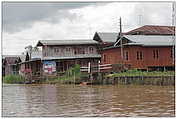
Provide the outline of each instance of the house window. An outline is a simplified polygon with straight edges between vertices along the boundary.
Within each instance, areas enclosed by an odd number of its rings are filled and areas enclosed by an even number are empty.
[[[159,50],[153,50],[153,57],[154,59],[158,59],[159,57]]]
[[[83,48],[81,48],[81,54],[85,54],[85,49]]]
[[[137,60],[142,60],[143,59],[143,55],[142,51],[137,51]]]
[[[75,56],[77,53],[77,49],[75,47],[74,52]]]
[[[140,53],[140,60],[142,60],[143,59],[143,55],[141,50],[139,53]]]
[[[48,56],[47,55],[47,52],[45,52],[47,51],[43,52],[44,57]]]
[[[82,54],[85,54],[85,51],[84,48]]]
[[[124,59],[127,60],[128,60],[128,52],[127,50],[124,54]]]
[[[103,61],[106,62],[106,55],[104,53],[103,57]]]
[[[159,52],[160,51],[156,50],[156,57],[158,60],[159,56]]]
[[[59,52],[59,49],[58,48],[54,48],[54,52],[57,53]]]
[[[74,49],[74,53],[75,55],[80,54],[85,54],[85,49],[81,47],[77,48]]]
[[[175,51],[174,46],[172,49],[171,47],[170,53],[170,57],[173,58],[175,57]]]
[[[71,48],[70,47],[66,47],[66,52],[70,52]]]
[[[154,49],[153,51],[153,57],[155,60],[156,57],[156,53]]]
[[[89,47],[89,52],[92,53],[93,53],[93,47]]]
[[[137,60],[139,60],[139,51],[137,51]]]

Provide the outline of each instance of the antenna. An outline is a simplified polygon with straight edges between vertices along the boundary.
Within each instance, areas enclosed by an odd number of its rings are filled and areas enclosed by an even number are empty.
[[[138,19],[138,25],[142,26],[143,24],[143,18],[144,8],[140,8],[139,10]]]
[[[141,27],[142,23],[142,15],[140,15],[142,14],[138,15],[138,23]]]
[[[89,37],[91,40],[91,27],[90,23],[88,23],[89,33]]]
[[[121,18],[120,16],[119,22],[120,34],[121,37],[122,35],[122,27]]]

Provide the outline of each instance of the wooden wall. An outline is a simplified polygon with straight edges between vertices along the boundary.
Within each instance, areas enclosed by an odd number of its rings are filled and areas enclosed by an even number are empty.
[[[98,54],[98,52],[96,46],[92,45],[86,45],[82,46],[83,45],[79,46],[44,46],[42,51],[43,57],[58,57],[56,56],[63,57],[67,57],[81,55],[93,55]]]
[[[172,47],[151,47],[133,46],[127,46],[123,48],[124,55],[123,56],[123,62],[126,64],[130,64],[132,68],[145,69],[146,69],[151,66],[174,66],[173,62],[172,53]],[[119,48],[113,48],[115,49],[111,49],[103,50],[102,52],[102,56],[101,63],[104,64],[117,64],[122,62],[121,57],[121,49]]]

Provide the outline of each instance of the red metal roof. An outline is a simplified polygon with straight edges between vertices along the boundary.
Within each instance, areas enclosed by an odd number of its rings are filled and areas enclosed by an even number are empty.
[[[147,25],[140,27],[130,31],[124,34],[131,35],[173,35],[175,32],[175,27],[173,26],[162,26],[150,25]]]

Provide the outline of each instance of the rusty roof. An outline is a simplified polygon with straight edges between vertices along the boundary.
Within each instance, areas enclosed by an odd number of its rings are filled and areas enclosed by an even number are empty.
[[[173,35],[175,32],[175,26],[165,26],[151,25],[147,25],[140,27],[132,30],[124,34],[129,35]]]

